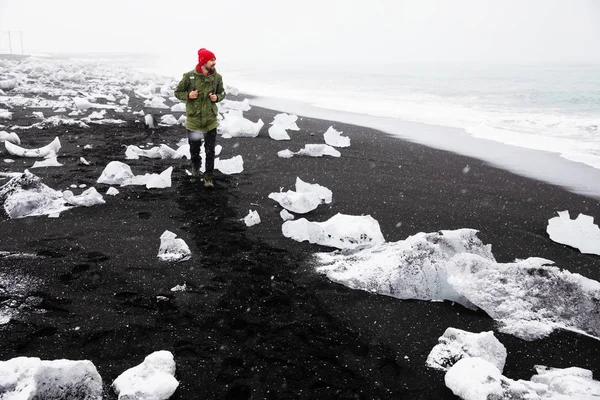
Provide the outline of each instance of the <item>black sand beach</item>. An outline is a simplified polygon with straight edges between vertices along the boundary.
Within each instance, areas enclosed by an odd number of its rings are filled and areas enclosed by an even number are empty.
[[[600,202],[495,168],[481,161],[407,142],[367,128],[299,117],[300,132],[290,132],[291,141],[272,141],[267,134],[268,124],[255,139],[217,139],[223,146],[222,159],[242,154],[245,169],[241,175],[216,175],[216,188],[208,191],[186,176],[187,161],[127,160],[134,173],[159,172],[174,165],[172,188],[148,190],[137,186],[119,187],[119,196],[105,196],[106,204],[89,208],[79,207],[62,213],[59,218],[33,217],[17,220],[0,218],[1,250],[37,254],[33,259],[0,258],[0,272],[23,273],[42,282],[29,296],[36,298],[14,321],[0,327],[0,360],[26,356],[48,359],[90,359],[104,379],[105,399],[117,398],[109,385],[120,373],[142,362],[145,356],[158,349],[174,353],[180,385],[172,399],[330,399],[456,399],[444,384],[443,373],[425,367],[425,359],[447,326],[476,332],[494,329],[494,321],[482,312],[474,312],[447,302],[402,301],[342,287],[315,273],[310,254],[331,249],[283,238],[279,205],[267,198],[269,193],[293,188],[296,177],[326,186],[333,191],[333,202],[310,213],[308,219],[323,221],[338,213],[367,214],[378,220],[386,241],[397,241],[419,232],[434,232],[442,229],[475,228],[500,263],[533,256],[554,260],[557,266],[600,281],[600,258],[550,241],[545,231],[548,220],[564,209],[600,218]],[[65,190],[72,184],[95,186],[102,195],[109,186],[95,183],[109,160],[124,161],[125,144],[174,144],[185,135],[182,126],[149,130],[132,115],[126,126],[94,125],[90,128],[58,127],[19,133],[24,147],[40,147],[59,135],[63,147],[58,155],[63,167],[31,170],[51,188]],[[536,364],[558,367],[578,366],[592,370],[597,380],[600,376],[600,341],[563,330],[533,343],[495,332],[509,352],[504,374],[511,379],[530,379]],[[322,133],[331,125],[352,138],[352,147],[341,150],[342,158],[277,158],[277,151],[288,148],[295,152],[308,143],[322,142]],[[156,259],[160,236],[167,229],[186,240],[194,255],[189,262],[165,263]],[[244,117],[269,123],[277,112],[254,107]],[[241,220],[250,209],[258,211],[263,223],[247,228]],[[14,111],[12,124],[31,124],[31,109]],[[20,170],[34,161],[17,159],[16,164],[0,164],[1,171]],[[171,287],[185,282],[193,289],[187,292],[170,292]],[[78,157],[85,157],[92,166],[77,165]],[[109,109],[106,118],[124,118]],[[8,158],[2,146],[2,158]]]

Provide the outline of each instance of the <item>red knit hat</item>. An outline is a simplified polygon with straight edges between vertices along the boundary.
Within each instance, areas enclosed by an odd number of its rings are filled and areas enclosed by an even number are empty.
[[[198,63],[200,67],[210,60],[214,58],[216,58],[213,52],[210,51],[204,48],[201,48],[198,52]]]

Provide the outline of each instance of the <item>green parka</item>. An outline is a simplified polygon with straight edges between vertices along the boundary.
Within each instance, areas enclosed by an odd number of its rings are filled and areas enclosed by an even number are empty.
[[[216,72],[208,76],[205,76],[195,70],[184,73],[182,79],[178,84],[174,91],[175,97],[186,103],[186,129],[193,131],[198,131],[207,132],[218,127],[218,122],[217,117],[218,113],[217,105],[209,100],[209,94],[214,93],[217,97],[217,102],[222,101],[226,95],[223,84],[222,76]],[[198,90],[198,98],[189,100],[188,95],[193,90]]]

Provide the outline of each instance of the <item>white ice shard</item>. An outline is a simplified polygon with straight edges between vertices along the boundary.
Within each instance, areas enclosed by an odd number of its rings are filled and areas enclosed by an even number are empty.
[[[152,158],[157,159],[161,158],[158,147],[154,147],[148,150],[144,149],[134,145],[130,145],[126,147],[125,156],[126,159],[138,159],[141,157]]]
[[[600,319],[593,316],[600,314],[600,305],[596,299],[600,297],[600,282],[547,265],[553,262],[539,258],[530,258],[512,263],[497,263],[492,254],[490,245],[485,245],[477,238],[475,229],[460,229],[433,233],[419,233],[399,242],[387,243],[350,254],[328,253],[317,253],[317,259],[323,265],[316,270],[326,274],[332,280],[350,287],[403,299],[436,300],[447,300],[456,302],[470,308],[480,308],[500,324],[500,330],[526,340],[533,340],[546,336],[555,329],[564,329],[588,334],[600,338]]]
[[[111,187],[106,191],[106,195],[109,195],[114,196],[118,194],[120,194],[119,193],[118,189],[114,188],[115,187]]]
[[[56,156],[52,156],[54,157],[48,157],[43,161],[35,161],[33,165],[29,168],[35,169],[33,168],[52,167],[59,167],[64,165],[60,163],[59,163]]]
[[[543,366],[536,366],[537,374],[532,377],[530,381],[520,380],[516,381],[503,376],[500,370],[488,361],[478,357],[471,357],[461,359],[449,369],[445,376],[445,384],[457,396],[464,400],[511,399],[562,400],[572,399],[583,400],[594,400],[600,398],[600,382],[593,380],[591,371],[585,369],[574,367],[563,369],[549,369]]]
[[[507,355],[506,347],[494,336],[493,331],[474,333],[450,327],[444,333],[438,340],[438,344],[432,349],[425,363],[430,367],[446,371],[455,364],[458,360],[468,357],[479,357],[484,359],[494,365],[499,371],[503,371]]]
[[[167,400],[172,396],[180,383],[174,377],[176,367],[173,355],[168,351],[163,350],[154,352],[146,357],[144,362],[124,372],[116,378],[112,385],[113,389],[118,395],[118,400],[127,400],[131,399],[144,400]]]
[[[324,139],[327,144],[331,146],[338,147],[350,147],[350,138],[346,136],[341,136],[342,132],[335,130],[331,125],[324,134]]]
[[[84,110],[84,111],[94,106],[93,105],[93,104],[89,102],[88,98],[76,97],[73,100],[75,105],[78,110]]]
[[[83,165],[89,166],[90,164],[91,163],[84,158],[85,157],[80,157],[78,164]]]
[[[287,221],[294,220],[295,218],[295,216],[289,212],[284,208],[285,209],[282,209],[280,213],[280,218],[281,216],[282,220]]]
[[[0,89],[4,91],[6,90],[10,90],[15,89],[18,85],[17,81],[14,79],[8,79],[4,80],[0,80]]]
[[[0,119],[6,119],[11,120],[12,118],[12,112],[8,111],[9,110],[0,109]]]
[[[156,126],[153,115],[151,114],[146,114],[144,117],[144,121],[146,126],[153,129],[157,127]]]
[[[58,153],[61,147],[60,141],[58,137],[54,137],[56,138],[49,144],[43,147],[36,149],[26,149],[7,141],[4,142],[7,151],[12,155],[22,157],[46,157],[54,153]]]
[[[293,154],[302,156],[319,157],[326,155],[336,157],[341,157],[341,153],[333,147],[326,144],[306,144],[304,148]]]
[[[129,166],[119,161],[110,161],[105,168],[96,182],[112,185],[114,184],[124,186],[128,184],[134,176],[134,175]]]
[[[298,118],[297,115],[284,113],[280,113],[275,115],[274,119],[270,124],[275,126],[277,125],[281,127],[286,130],[298,131],[300,130],[296,122]]]
[[[312,243],[333,247],[340,249],[353,249],[384,244],[384,239],[380,229],[379,223],[369,215],[365,216],[353,216],[338,213],[327,221],[321,222],[310,222],[303,218],[296,221],[287,221],[283,223],[282,228],[283,235],[287,237],[301,242],[306,240]]]
[[[21,143],[19,136],[14,132],[0,131],[0,142],[4,142],[7,141],[12,143],[16,145],[20,145]]]
[[[261,221],[260,217],[257,211],[249,210],[249,211],[248,215],[244,218],[245,225],[249,227],[260,223]]]
[[[48,399],[65,399],[102,400],[102,379],[93,363],[87,360],[79,360],[75,361],[62,359],[53,361],[30,357],[19,357],[4,361],[0,361],[0,398],[7,400]]]
[[[244,170],[243,164],[243,159],[241,155],[236,156],[229,159],[218,159],[220,158],[215,159],[215,168],[224,174],[228,175],[240,173]],[[205,159],[203,156],[203,166]]]
[[[224,137],[257,137],[264,124],[264,122],[260,119],[255,123],[243,117],[234,115],[228,113],[219,124],[218,131]]]
[[[290,137],[283,126],[279,125],[273,125],[268,129],[268,133],[271,138],[275,140],[281,141],[282,140],[291,140]]]
[[[314,193],[320,198],[322,202],[328,204],[332,202],[332,191],[325,187],[316,183],[312,184],[303,181],[297,176],[295,184],[296,192],[301,193]]]
[[[168,115],[162,115],[160,124],[165,125],[171,126],[172,125],[176,125],[178,124],[178,120],[172,115],[170,114],[166,114]]]
[[[0,204],[2,204],[7,215],[13,219],[31,216],[51,214],[64,211],[70,208],[66,206],[61,192],[54,190],[42,183],[38,177],[26,170],[24,173],[14,177],[4,185],[0,187]]]
[[[94,187],[90,187],[90,188],[84,191],[79,195],[75,196],[71,190],[63,191],[63,197],[66,203],[71,205],[78,206],[84,206],[89,207],[94,205],[103,204],[105,203],[103,197]]]
[[[173,105],[170,110],[173,112],[186,112],[186,104],[184,103],[177,103]]]
[[[321,198],[318,194],[310,192],[303,192],[299,193],[294,191],[289,190],[286,192],[278,192],[270,193],[268,197],[278,202],[281,206],[290,211],[301,214],[307,213],[317,208],[322,202]]]
[[[568,209],[567,211],[558,212],[559,217],[554,217],[548,220],[547,232],[552,240],[558,243],[564,244],[579,249],[581,253],[588,254],[593,254],[600,255],[600,229],[598,225],[594,224],[594,218],[580,213],[576,219],[571,220]]]
[[[146,188],[150,189],[153,188],[167,188],[172,186],[172,182],[171,178],[173,167],[168,167],[167,169],[159,174],[150,174],[145,184]]]
[[[236,101],[225,99],[219,103],[224,107],[224,108],[243,111],[249,111],[251,108],[249,104],[249,100],[247,99],[242,100],[244,101]]]
[[[163,97],[157,96],[155,96],[150,99],[144,100],[144,106],[149,108],[168,109],[170,108],[168,106],[164,104],[165,100]]]
[[[161,242],[157,257],[163,261],[187,261],[191,256],[191,252],[188,246],[183,239],[177,237],[176,233],[166,230],[160,237]]]
[[[278,157],[283,158],[291,158],[293,157],[295,153],[288,149],[284,149],[286,150],[282,150],[277,153]]]

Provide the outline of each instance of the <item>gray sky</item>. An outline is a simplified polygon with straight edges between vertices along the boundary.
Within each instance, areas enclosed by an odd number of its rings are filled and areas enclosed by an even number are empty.
[[[255,63],[318,65],[323,64],[356,64],[360,66],[387,64],[397,62],[478,62],[489,63],[574,62],[600,62],[600,0],[306,0],[300,1],[266,0],[159,1],[151,0],[0,0],[0,30],[23,31],[26,52],[147,52],[194,61],[197,48],[205,47],[213,51],[220,63]],[[1,35],[0,48],[7,50],[6,35]]]

